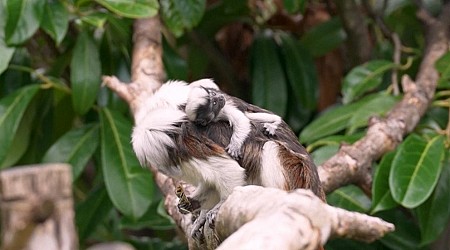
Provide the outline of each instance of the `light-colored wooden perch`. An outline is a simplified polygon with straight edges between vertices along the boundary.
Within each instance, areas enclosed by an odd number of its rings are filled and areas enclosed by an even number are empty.
[[[273,249],[298,250],[315,249],[319,246],[325,244],[330,237],[342,237],[370,242],[382,237],[387,233],[394,231],[394,225],[378,218],[329,206],[315,196],[311,191],[300,189],[290,192],[282,190],[257,186],[246,186],[236,188],[220,209],[216,223],[216,231],[219,239],[226,239],[217,249]]]

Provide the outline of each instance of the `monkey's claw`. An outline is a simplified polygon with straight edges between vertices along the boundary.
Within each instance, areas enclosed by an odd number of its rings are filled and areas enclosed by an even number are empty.
[[[216,207],[212,209],[206,214],[206,219],[207,223],[211,229],[215,229],[215,222],[218,211],[220,207]]]
[[[270,135],[275,135],[275,132],[278,126],[273,124],[274,123],[264,123],[263,126],[265,128],[265,132],[269,134]]]
[[[206,214],[203,212],[201,212],[198,218],[194,221],[192,230],[191,231],[191,236],[196,242],[201,243],[205,240],[204,239],[203,228],[206,221]]]

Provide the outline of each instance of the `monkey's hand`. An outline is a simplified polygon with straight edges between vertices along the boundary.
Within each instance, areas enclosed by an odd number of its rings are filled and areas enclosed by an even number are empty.
[[[263,127],[265,128],[265,132],[269,134],[270,135],[274,135],[276,130],[278,127],[279,126],[273,123],[263,123]]]
[[[226,148],[226,149],[228,153],[232,158],[236,160],[240,158],[242,154],[241,150],[241,146],[236,143],[234,143],[230,142],[230,143]]]
[[[207,223],[211,229],[215,229],[215,222],[217,214],[223,202],[220,202],[209,211],[208,211],[206,215],[206,219]]]

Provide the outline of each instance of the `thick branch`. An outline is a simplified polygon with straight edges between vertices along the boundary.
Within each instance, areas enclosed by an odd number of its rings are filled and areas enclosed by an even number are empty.
[[[450,4],[446,4],[438,20],[427,24],[427,32],[426,36],[427,40],[424,57],[417,75],[415,84],[408,78],[402,78],[402,84],[406,86],[404,98],[392,109],[384,120],[373,120],[369,126],[367,133],[364,137],[350,146],[345,146],[340,149],[338,153],[318,168],[319,173],[325,192],[328,193],[344,185],[352,183],[358,184],[366,193],[370,193],[371,179],[371,168],[372,162],[378,159],[387,152],[392,150],[402,141],[403,137],[414,129],[425,112],[432,100],[435,90],[438,78],[438,74],[434,67],[434,62],[447,51],[449,39],[448,34],[450,23]]]
[[[216,231],[220,240],[226,239],[217,249],[315,249],[326,242],[330,236],[337,236],[371,242],[394,230],[394,225],[383,221],[378,218],[333,207],[324,203],[309,190],[298,189],[292,192],[288,192],[273,188],[265,188],[258,186],[237,187],[220,209],[216,223]]]

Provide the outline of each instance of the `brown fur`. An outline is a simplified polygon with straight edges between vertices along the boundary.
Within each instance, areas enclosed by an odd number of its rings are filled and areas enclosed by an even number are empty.
[[[285,169],[286,175],[286,182],[285,189],[290,190],[301,188],[311,189],[315,194],[323,200],[325,200],[325,195],[322,189],[315,165],[306,150],[299,142],[297,137],[285,122],[281,123],[273,136],[265,134],[263,124],[256,122],[252,122],[252,130],[249,136],[250,140],[246,140],[242,147],[243,157],[238,160],[239,164],[246,170],[247,184],[260,184],[261,155],[264,144],[269,141],[273,141],[280,145],[279,156]],[[192,135],[195,139],[186,139],[185,143],[189,144],[195,142],[195,148],[194,146],[187,151],[197,155],[216,153],[222,152],[229,143],[233,128],[229,126],[228,122],[220,121],[203,126],[187,123],[183,131]],[[237,106],[242,112],[259,112],[272,113],[234,97],[228,96]],[[221,151],[214,145],[216,142],[220,147]],[[209,149],[205,151],[205,147]]]

